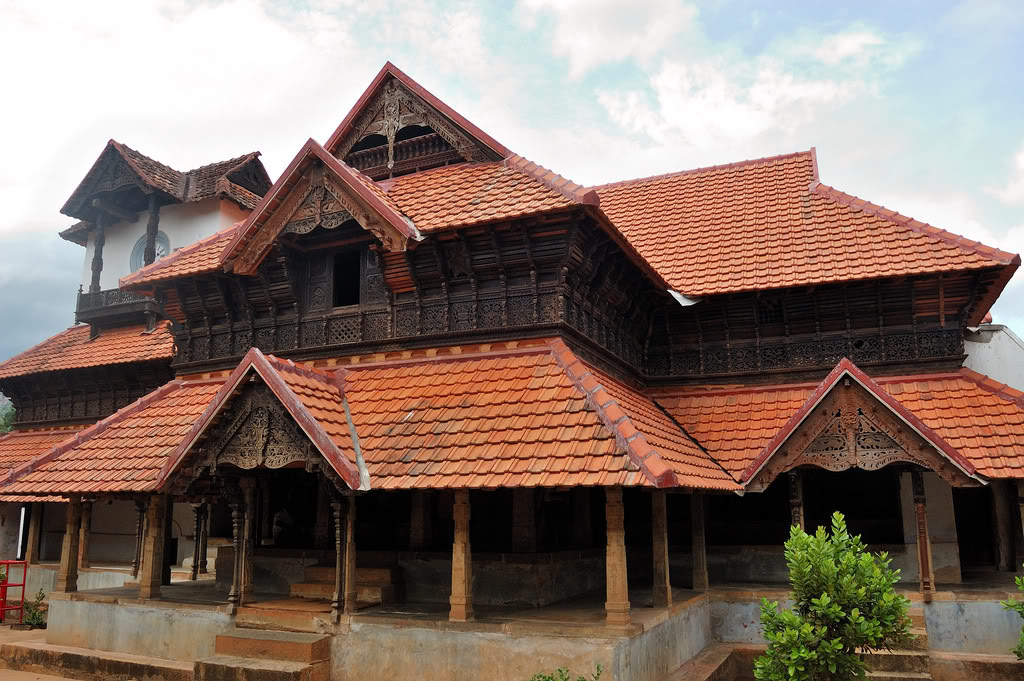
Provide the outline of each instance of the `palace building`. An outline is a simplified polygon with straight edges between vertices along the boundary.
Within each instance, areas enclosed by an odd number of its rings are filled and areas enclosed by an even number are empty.
[[[788,580],[782,546],[793,523],[813,530],[838,509],[873,550],[888,551],[920,613],[915,622],[933,649],[971,654],[1008,652],[1020,626],[998,608],[1024,558],[1024,392],[965,367],[965,338],[979,326],[1019,265],[1020,257],[925,224],[822,183],[814,150],[591,187],[580,186],[510,150],[388,63],[322,146],[311,138],[273,183],[255,153],[181,173],[111,139],[60,212],[79,221],[59,235],[86,250],[74,326],[0,364],[0,389],[16,406],[15,428],[0,439],[1,558],[27,557],[30,587],[49,593],[48,645],[163,658],[200,681],[275,662],[295,679],[520,679],[563,665],[583,674],[599,662],[615,681],[659,681],[720,645],[757,645],[760,596],[785,600]]]

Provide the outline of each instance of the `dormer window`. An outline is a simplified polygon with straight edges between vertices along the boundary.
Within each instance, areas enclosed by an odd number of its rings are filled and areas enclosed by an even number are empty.
[[[353,250],[340,253],[335,256],[333,264],[334,269],[333,276],[333,308],[359,305],[360,300],[360,289],[363,278],[361,272],[362,250]]]

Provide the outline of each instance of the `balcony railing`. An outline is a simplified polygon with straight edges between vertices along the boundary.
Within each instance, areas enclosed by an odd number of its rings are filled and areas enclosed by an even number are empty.
[[[141,320],[145,312],[157,312],[160,308],[152,297],[134,291],[122,289],[109,289],[92,292],[79,291],[76,308],[76,321],[81,322],[91,322],[102,319],[127,318],[138,316]]]

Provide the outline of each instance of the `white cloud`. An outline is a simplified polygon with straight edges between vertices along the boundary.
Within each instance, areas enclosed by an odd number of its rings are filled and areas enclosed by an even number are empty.
[[[674,43],[685,41],[687,33],[694,28],[698,12],[695,6],[678,0],[651,0],[647,2],[633,3],[619,0],[522,0],[520,9],[524,12],[524,26],[534,27],[539,16],[550,15],[554,23],[552,50],[554,54],[568,59],[570,76],[575,78],[600,65],[621,62],[632,58],[646,63]]]
[[[1024,146],[1023,144],[1014,157],[1010,174],[1005,187],[1001,188],[996,188],[990,187],[985,189],[986,193],[994,196],[1004,203],[1013,205],[1018,204],[1024,204]]]

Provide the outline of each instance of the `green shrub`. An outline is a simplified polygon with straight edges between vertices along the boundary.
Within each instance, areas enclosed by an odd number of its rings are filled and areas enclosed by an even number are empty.
[[[45,619],[42,606],[45,595],[41,587],[35,597],[33,602],[25,604],[24,609],[23,623],[34,626],[40,626],[45,624]]]
[[[588,678],[582,675],[572,678],[567,668],[562,667],[555,670],[554,674],[542,673],[538,673],[531,677],[528,681],[598,681],[602,674],[603,670],[601,665],[597,663],[595,673]]]
[[[1016,612],[1024,619],[1024,601],[1018,601],[1012,598],[1002,603],[1003,607]],[[1012,651],[1018,659],[1024,660],[1024,626],[1022,628],[1018,644]],[[1015,577],[1016,586],[1019,591],[1024,592],[1024,577]]]
[[[785,547],[785,556],[789,569],[794,609],[779,612],[778,603],[762,599],[761,619],[768,644],[767,652],[755,662],[754,676],[761,681],[847,681],[865,676],[865,667],[858,650],[890,648],[909,641],[908,599],[894,592],[893,585],[899,580],[899,570],[889,569],[891,561],[885,553],[874,556],[868,553],[859,536],[849,535],[843,515],[837,512],[833,515],[831,537],[820,526],[813,537],[794,525]]]

